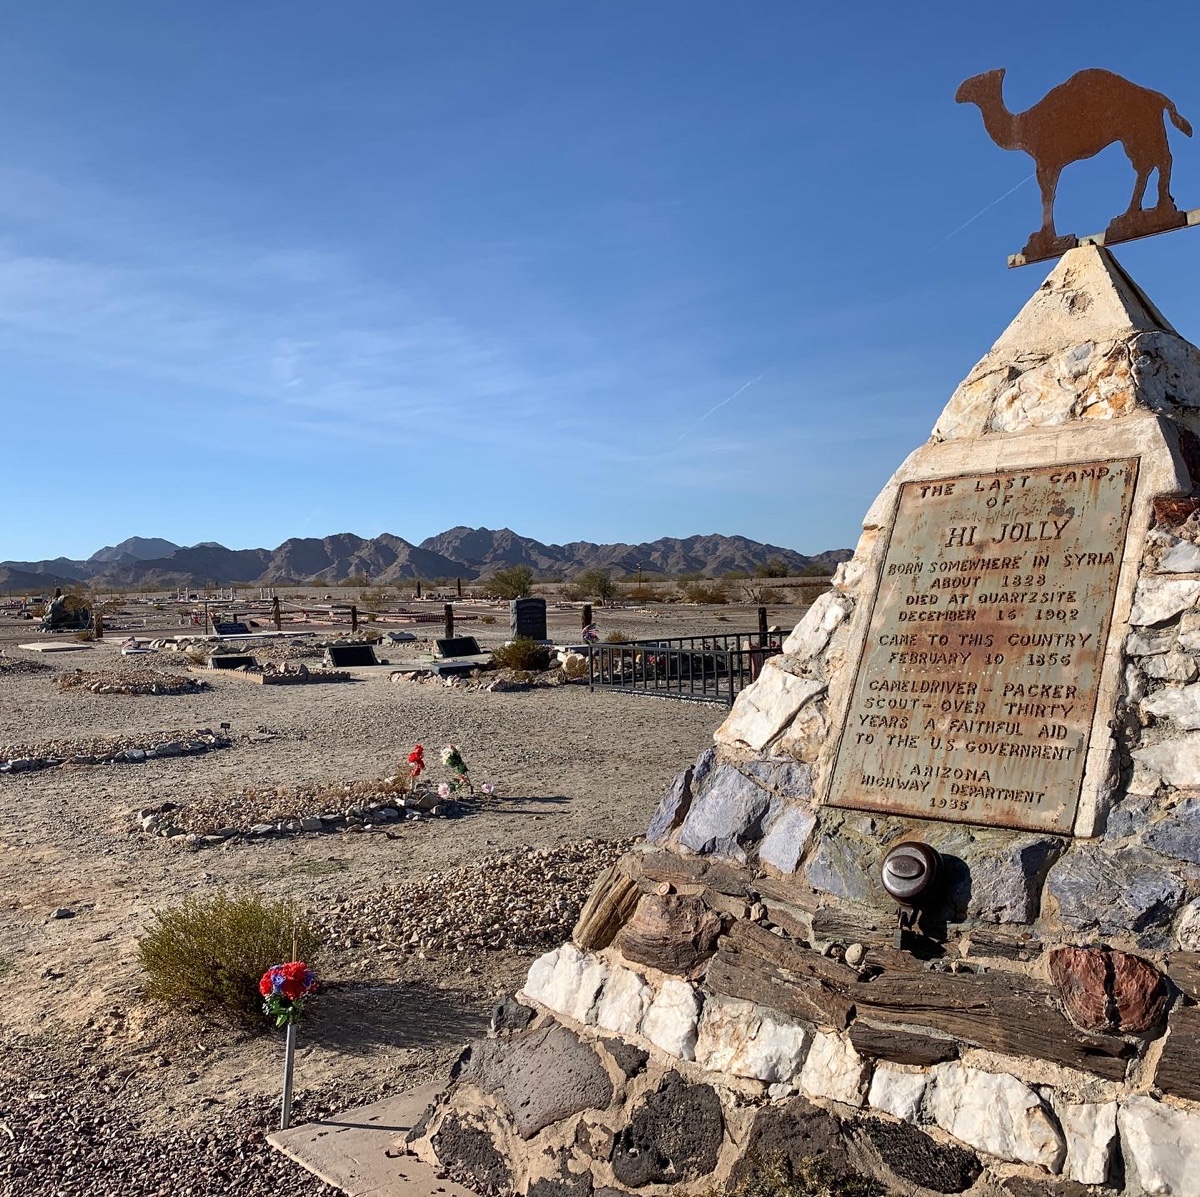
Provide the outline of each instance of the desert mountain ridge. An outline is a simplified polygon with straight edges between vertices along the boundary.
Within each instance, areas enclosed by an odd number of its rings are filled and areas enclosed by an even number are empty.
[[[86,583],[117,586],[244,584],[331,584],[355,577],[365,577],[373,584],[456,577],[474,581],[507,566],[526,565],[541,577],[570,578],[589,568],[609,569],[616,575],[676,576],[690,572],[715,576],[736,571],[751,572],[777,557],[794,573],[819,569],[829,572],[852,555],[849,549],[830,550],[812,556],[739,536],[700,535],[683,538],[666,537],[638,544],[577,541],[562,545],[546,544],[508,530],[459,526],[425,539],[418,546],[389,532],[369,539],[345,532],[321,538],[290,538],[275,548],[230,549],[211,541],[184,547],[164,539],[135,537],[101,549],[83,562],[63,557],[39,561],[0,561],[0,590],[41,590],[48,586]]]

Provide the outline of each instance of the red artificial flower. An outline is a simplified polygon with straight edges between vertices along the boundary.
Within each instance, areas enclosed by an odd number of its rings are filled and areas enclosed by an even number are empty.
[[[413,778],[418,777],[425,769],[423,754],[423,746],[418,744],[408,756],[408,761],[412,768],[411,770]]]
[[[268,970],[260,980],[259,986],[260,994],[265,997],[269,996],[273,992],[272,970]]]
[[[296,961],[282,965],[281,969],[284,979],[281,989],[282,995],[290,1001],[296,1001],[306,994],[306,977],[309,971],[307,966],[304,962]]]

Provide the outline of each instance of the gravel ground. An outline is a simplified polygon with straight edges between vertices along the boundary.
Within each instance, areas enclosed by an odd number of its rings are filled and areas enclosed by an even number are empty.
[[[119,672],[110,670],[100,671],[77,669],[57,674],[56,683],[61,691],[84,690],[99,694],[119,693],[125,695],[159,695],[166,696],[196,692],[207,688],[207,682],[191,676],[146,669],[127,670]]]
[[[563,937],[589,881],[629,837],[639,835],[669,778],[709,743],[724,709],[603,693],[572,685],[505,693],[388,684],[387,669],[354,671],[355,680],[340,686],[259,687],[216,675],[209,691],[164,699],[58,690],[54,675],[80,667],[126,674],[149,664],[105,645],[47,657],[43,672],[0,671],[0,743],[10,755],[65,755],[108,743],[131,747],[190,737],[191,731],[162,731],[165,711],[176,728],[227,728],[233,747],[200,755],[0,776],[0,976],[5,1002],[0,1044],[0,1194],[286,1194],[320,1192],[311,1178],[261,1146],[278,1100],[280,1042],[272,1033],[251,1034],[149,1003],[142,994],[135,945],[151,913],[193,895],[242,889],[295,898],[334,932],[322,966],[322,989],[303,1025],[297,1067],[298,1116],[357,1105],[444,1074],[465,1039],[481,1032],[495,997],[519,984],[534,953]],[[460,744],[475,779],[495,779],[500,795],[470,817],[405,823],[396,834],[329,834],[242,838],[200,851],[140,832],[136,812],[169,801],[185,809],[232,803],[245,790],[292,792],[390,776],[415,742],[423,743],[434,771],[438,745]],[[638,627],[634,613],[622,612],[621,625],[662,636],[688,630],[653,612]],[[16,641],[33,639],[30,627],[0,617],[0,649],[21,660]],[[475,624],[466,629],[502,639],[506,628]],[[371,925],[377,905],[391,921],[385,930]],[[753,618],[728,612],[732,626],[748,627]]]

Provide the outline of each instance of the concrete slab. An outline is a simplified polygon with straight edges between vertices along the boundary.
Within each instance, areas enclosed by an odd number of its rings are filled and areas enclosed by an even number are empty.
[[[65,642],[53,641],[18,644],[17,647],[23,650],[41,653],[81,651],[90,651],[92,647],[91,643],[71,641]]]
[[[326,1183],[342,1190],[349,1197],[479,1197],[473,1192],[440,1177],[437,1169],[404,1152],[402,1140],[443,1086],[437,1082],[329,1118],[271,1134],[267,1142]]]

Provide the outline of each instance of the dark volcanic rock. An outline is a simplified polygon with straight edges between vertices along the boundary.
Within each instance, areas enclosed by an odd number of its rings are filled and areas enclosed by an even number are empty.
[[[489,1022],[489,1032],[496,1036],[517,1034],[525,1031],[533,1020],[536,1012],[531,1008],[522,1004],[511,994],[507,994],[493,1006]]]
[[[724,1132],[724,1123],[719,1097],[709,1085],[689,1085],[675,1072],[665,1076],[656,1092],[649,1094],[634,1110],[629,1124],[615,1139],[611,1161],[614,1174],[619,1183],[630,1188],[637,1188],[647,1184],[671,1184],[708,1175],[716,1166]]]
[[[938,1143],[918,1129],[905,1123],[893,1123],[878,1119],[868,1119],[865,1124],[867,1134],[886,1166],[903,1179],[939,1193],[959,1193],[969,1188],[981,1173],[981,1166],[974,1155],[963,1148]]]
[[[501,1098],[511,1113],[517,1133],[526,1140],[550,1124],[590,1108],[607,1108],[613,1097],[613,1086],[596,1051],[559,1023],[552,1023],[522,1036],[506,1040],[475,1041],[459,1061],[457,1077]]]
[[[578,1174],[572,1173],[567,1165],[571,1155],[565,1151],[560,1151],[557,1159],[558,1171],[556,1176],[540,1179],[530,1184],[527,1191],[527,1197],[591,1197],[593,1186],[592,1175],[589,1170]]]
[[[1160,821],[1151,826],[1142,837],[1144,845],[1166,855],[1194,864],[1200,863],[1200,796],[1184,800]]]
[[[761,1161],[777,1159],[783,1162],[791,1174],[802,1174],[814,1160],[824,1165],[834,1177],[853,1178],[860,1175],[849,1162],[841,1123],[835,1115],[800,1098],[796,1098],[782,1105],[771,1105],[760,1109],[751,1128],[745,1151],[735,1166],[731,1178],[734,1183],[750,1178]]]
[[[639,1074],[644,1068],[649,1058],[649,1052],[621,1039],[614,1038],[602,1040],[603,1045],[607,1050],[626,1077],[631,1078]]]
[[[446,1169],[469,1180],[482,1189],[509,1189],[512,1185],[511,1173],[488,1131],[483,1127],[466,1121],[458,1115],[451,1113],[432,1138],[431,1142],[438,1159]]]

